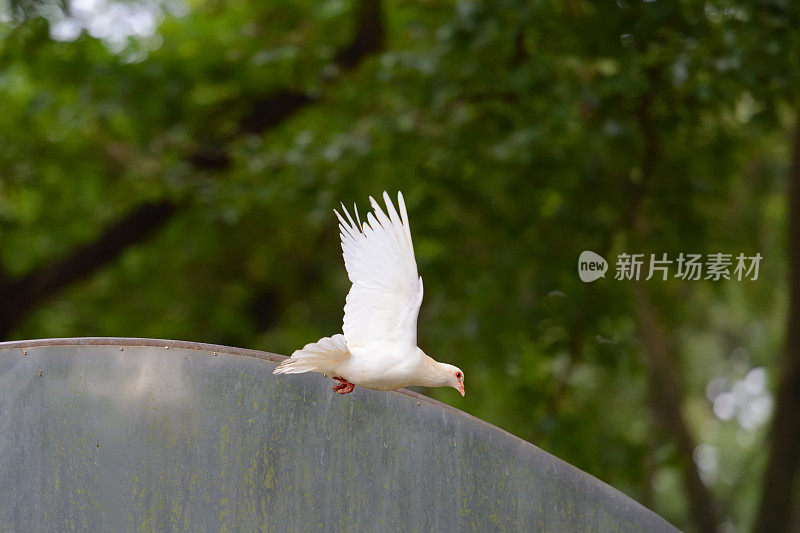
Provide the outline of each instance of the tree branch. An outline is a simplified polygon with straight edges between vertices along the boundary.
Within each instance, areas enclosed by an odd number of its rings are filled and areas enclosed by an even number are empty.
[[[788,194],[789,212],[787,245],[789,265],[789,305],[786,329],[786,342],[780,368],[780,381],[775,396],[775,408],[767,444],[769,451],[767,466],[764,474],[762,493],[754,528],[755,532],[788,531],[795,497],[800,459],[800,123],[793,133],[792,160],[789,172],[789,187]]]
[[[339,51],[335,56],[335,61],[342,69],[347,70],[355,68],[364,58],[381,50],[384,46],[385,34],[381,0],[362,0],[356,14],[356,33],[350,44]]]
[[[0,310],[0,338],[4,338],[35,308],[74,282],[88,277],[113,262],[129,247],[145,241],[164,227],[178,211],[178,206],[172,202],[160,200],[141,205],[112,224],[93,241],[75,248],[55,263],[39,267],[17,279],[0,279],[0,296],[5,305]],[[381,0],[362,0],[355,14],[355,37],[335,55],[336,61],[345,71],[354,68],[366,57],[382,49],[384,36]],[[314,100],[306,94],[290,90],[282,90],[254,101],[250,113],[239,122],[238,134],[257,134],[277,126]],[[219,172],[230,168],[232,161],[225,147],[205,147],[185,157],[196,169]]]
[[[54,263],[41,266],[21,277],[8,283],[1,289],[4,305],[0,314],[0,337],[3,337],[24,318],[29,311],[70,284],[86,277],[117,258],[125,249],[149,238],[169,220],[176,211],[176,206],[170,202],[162,201],[142,205],[113,224],[92,242],[77,247],[60,260]]]
[[[259,99],[254,103],[251,113],[241,120],[239,126],[239,132],[243,134],[256,134],[278,125],[304,107],[312,102],[312,98],[304,93],[287,90],[282,90],[268,97]]]

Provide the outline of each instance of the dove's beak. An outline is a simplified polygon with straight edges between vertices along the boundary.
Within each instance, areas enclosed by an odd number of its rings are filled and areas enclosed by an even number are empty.
[[[459,382],[459,387],[458,389],[462,396],[463,398],[465,395],[465,388],[463,382]]]

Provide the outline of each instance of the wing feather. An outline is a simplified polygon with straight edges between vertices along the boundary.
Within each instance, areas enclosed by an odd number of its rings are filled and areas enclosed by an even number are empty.
[[[385,191],[383,197],[386,207],[386,211],[370,196],[370,201],[373,211],[368,213],[363,224],[354,205],[355,220],[342,204],[343,215],[335,211],[339,223],[341,243],[345,264],[352,287],[347,296],[344,311],[343,333],[349,347],[364,346],[374,341],[384,340],[410,344],[415,347],[417,342],[417,318],[423,295],[422,279],[418,275],[407,213],[402,193],[398,193],[399,214]]]

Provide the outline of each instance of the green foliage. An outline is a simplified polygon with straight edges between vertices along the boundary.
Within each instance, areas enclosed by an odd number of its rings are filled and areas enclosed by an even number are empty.
[[[341,201],[366,207],[367,196],[401,189],[406,197],[426,292],[420,320],[420,344],[430,354],[465,368],[468,394],[462,401],[453,390],[430,393],[524,438],[645,502],[680,527],[690,527],[675,442],[650,411],[646,363],[632,310],[631,283],[607,278],[586,286],[575,274],[579,252],[593,249],[613,259],[617,253],[760,252],[765,258],[758,282],[646,281],[682,356],[678,366],[687,419],[699,443],[714,449],[701,472],[719,502],[722,519],[739,528],[750,523],[756,500],[763,425],[750,428],[714,415],[709,382],[732,387],[755,367],[774,369],[780,347],[785,304],[784,181],[788,127],[796,97],[800,39],[790,24],[798,16],[781,1],[768,8],[754,2],[524,2],[386,3],[386,48],[348,73],[334,66],[334,54],[353,36],[352,4],[339,1],[195,2],[153,7],[162,19],[156,34],[130,40],[119,50],[85,32],[72,41],[56,41],[42,9],[0,24],[0,263],[7,276],[18,276],[67,254],[138,205],[165,198],[180,207],[166,227],[100,270],[55,295],[15,329],[11,338],[78,336],[143,336],[215,342],[285,353],[339,329],[347,286],[332,209]],[[316,101],[263,134],[242,134],[238,126],[260,99],[282,89],[301,92]],[[225,151],[232,163],[218,172],[193,166],[189,155],[208,149]]]

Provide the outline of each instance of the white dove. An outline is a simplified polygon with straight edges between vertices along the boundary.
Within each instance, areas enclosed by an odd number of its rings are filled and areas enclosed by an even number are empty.
[[[323,338],[296,351],[274,370],[274,374],[316,372],[330,375],[339,383],[332,389],[341,394],[351,393],[355,385],[378,390],[394,390],[405,386],[452,387],[465,395],[463,371],[453,365],[437,362],[417,347],[417,319],[423,296],[422,279],[418,274],[407,213],[402,194],[398,193],[399,216],[388,194],[383,194],[388,216],[371,196],[370,202],[375,214],[367,213],[366,222],[362,224],[355,207],[355,222],[343,204],[342,209],[346,219],[337,211],[345,267],[352,285],[344,307],[343,333]]]

